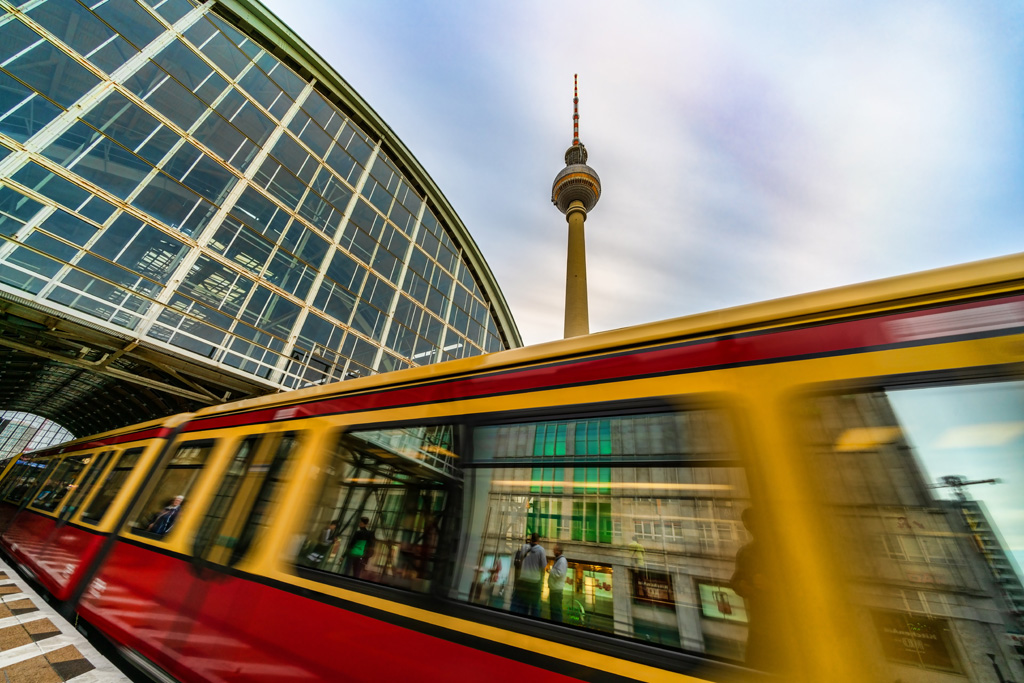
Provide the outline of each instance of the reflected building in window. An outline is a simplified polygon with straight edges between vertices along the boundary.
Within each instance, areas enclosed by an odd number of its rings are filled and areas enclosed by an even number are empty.
[[[748,622],[743,600],[730,588],[739,550],[749,538],[740,523],[741,512],[751,506],[746,477],[736,451],[732,426],[725,412],[712,407],[687,410],[495,425],[477,428],[473,435],[473,467],[467,470],[466,489],[478,492],[464,518],[471,520],[463,572],[457,584],[455,596],[502,611],[523,611],[518,599],[521,568],[515,559],[526,538],[536,533],[551,565],[556,544],[563,548],[567,571],[560,598],[552,599],[552,587],[545,581],[540,588],[539,617],[642,641],[742,662],[746,654]]]
[[[925,453],[911,442],[930,444],[936,435],[911,431],[909,421],[899,419],[891,392],[876,390],[815,397],[808,407],[805,426],[829,524],[850,594],[857,606],[855,627],[879,646],[865,658],[874,664],[878,679],[924,680],[924,672],[940,681],[946,675],[981,680],[1019,680],[1024,671],[1024,663],[1017,645],[1019,618],[1009,592],[994,579],[993,564],[999,554],[1006,560],[1006,551],[984,546],[999,543],[995,528],[980,529],[980,508],[974,501],[941,499],[927,475]],[[949,412],[934,424],[937,430],[952,422],[953,401],[940,407]]]
[[[71,0],[13,1],[0,21],[0,297],[19,341],[4,353],[23,352],[104,375],[98,385],[127,382],[138,389],[124,403],[145,404],[151,391],[162,395],[151,410],[129,415],[129,422],[230,398],[313,385],[490,352],[522,344],[493,275],[464,225],[433,181],[391,129],[336,72],[263,6],[249,0],[112,0],[98,4]],[[83,394],[73,396],[80,412],[90,412]],[[74,425],[76,434],[113,425]],[[67,377],[52,385],[69,393]]]

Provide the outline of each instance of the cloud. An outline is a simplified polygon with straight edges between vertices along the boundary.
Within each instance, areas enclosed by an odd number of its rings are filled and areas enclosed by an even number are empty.
[[[565,221],[549,202],[550,185],[571,139],[571,74],[580,73],[581,135],[604,185],[603,198],[586,222],[593,331],[835,286],[1024,249],[1024,167],[1019,152],[1024,142],[1020,77],[1022,11],[1014,6],[932,2],[798,3],[785,11],[756,3],[592,2],[335,3],[289,4],[273,0],[269,6],[340,71],[394,129],[438,183],[470,230],[494,271],[527,343],[560,337],[564,288]]]

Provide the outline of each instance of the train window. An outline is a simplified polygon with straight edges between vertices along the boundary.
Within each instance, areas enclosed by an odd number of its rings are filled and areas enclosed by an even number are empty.
[[[300,566],[427,593],[439,559],[438,545],[447,521],[447,503],[452,487],[459,483],[453,427],[442,425],[354,431],[341,433],[326,465],[326,476],[321,494],[314,510],[297,561]]]
[[[470,523],[463,535],[461,573],[453,587],[454,597],[491,608],[592,629],[642,641],[743,661],[749,614],[741,594],[737,555],[749,541],[740,517],[750,506],[746,480],[724,411],[697,408],[689,411],[605,416],[481,426],[474,429],[472,462],[466,469],[464,518]]]
[[[255,456],[262,435],[253,435],[242,440],[232,459],[203,521],[196,535],[193,546],[193,554],[198,557],[206,556],[212,543],[217,540],[214,535],[221,525],[236,494],[245,474],[249,471],[251,463]]]
[[[62,508],[60,514],[60,520],[65,521],[71,517],[79,507],[81,503],[88,495],[106,466],[114,451],[106,451],[93,458],[87,458],[83,463],[92,465],[87,471],[80,484],[74,486],[74,490],[68,501]]]
[[[235,565],[244,557],[257,535],[268,526],[268,514],[284,483],[282,476],[285,470],[285,466],[296,449],[298,435],[294,432],[283,435],[275,448],[273,457],[268,466],[261,462],[251,470],[250,484],[259,484],[259,491],[253,500],[247,496],[241,497],[237,508],[239,512],[237,519],[242,518],[242,511],[248,508],[248,513],[241,525],[241,531],[229,557],[229,564]],[[233,538],[238,533],[233,527],[229,532],[229,538]]]
[[[972,680],[1024,680],[1024,655],[1019,634],[1024,633],[1024,592],[1020,568],[1024,553],[1024,381],[1007,381],[978,384],[904,386],[818,395],[808,400],[803,425],[811,445],[811,463],[825,497],[822,502],[846,585],[855,605],[856,626],[866,644],[865,654],[877,680],[920,680],[924,675],[957,674]]]
[[[214,563],[234,565],[243,558],[257,535],[266,525],[266,515],[276,498],[282,483],[282,473],[298,442],[298,432],[281,434],[249,436],[241,442],[197,535],[193,550],[196,557],[202,557]]]
[[[81,519],[92,524],[99,524],[130,473],[138,462],[145,448],[134,448],[123,453],[113,466],[100,486],[95,496],[82,513]]]
[[[215,442],[210,440],[179,443],[171,459],[160,474],[156,484],[149,489],[149,494],[134,520],[130,524],[132,533],[155,538],[162,538],[172,530],[182,510],[187,503],[189,494],[202,471]]]
[[[85,468],[89,461],[89,456],[76,456],[65,458],[58,464],[32,501],[31,506],[37,509],[50,512],[54,511],[71,489],[79,475]]]
[[[56,459],[45,461],[34,461],[21,459],[17,462],[4,480],[0,496],[4,500],[15,505],[19,505],[41,485],[48,473],[48,469],[56,465]]]

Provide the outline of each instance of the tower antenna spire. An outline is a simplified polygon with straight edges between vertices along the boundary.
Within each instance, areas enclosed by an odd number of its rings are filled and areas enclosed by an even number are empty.
[[[574,91],[573,106],[574,110],[573,115],[573,145],[580,145],[579,132],[579,121],[578,104],[579,100],[578,95],[578,74],[574,74]]]

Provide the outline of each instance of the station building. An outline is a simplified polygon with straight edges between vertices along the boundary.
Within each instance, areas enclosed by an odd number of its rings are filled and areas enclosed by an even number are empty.
[[[81,0],[3,0],[0,21],[0,319],[0,408],[44,415],[80,435],[208,404],[491,352],[522,344],[498,284],[468,231],[437,186],[397,136],[341,76],[267,9],[252,0]]]

